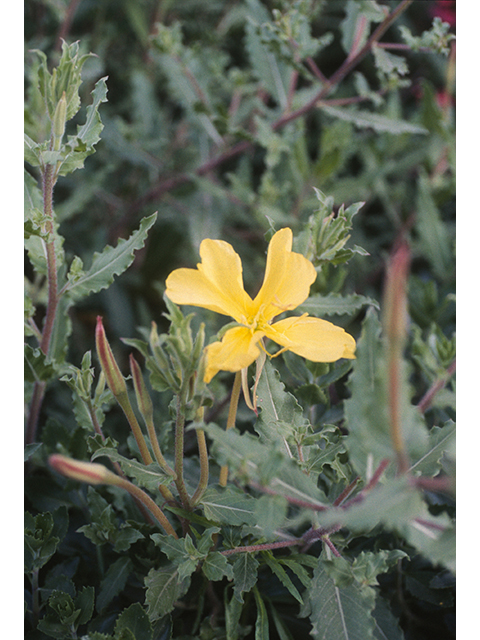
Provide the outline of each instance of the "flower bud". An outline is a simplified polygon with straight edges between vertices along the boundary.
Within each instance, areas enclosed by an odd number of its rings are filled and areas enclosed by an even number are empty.
[[[148,423],[153,420],[153,405],[149,394],[148,393],[139,365],[131,353],[130,356],[130,372],[131,370],[133,380],[138,407],[146,423]]]
[[[104,466],[100,464],[80,461],[58,454],[54,454],[49,457],[49,463],[52,468],[59,473],[69,478],[94,485],[105,484],[110,484],[114,485],[118,483],[119,478]]]
[[[57,104],[54,116],[52,130],[54,141],[53,145],[55,151],[58,151],[60,147],[61,141],[65,132],[66,119],[67,107],[67,102],[65,92],[63,92],[62,96]]]
[[[393,254],[387,267],[384,297],[384,330],[389,343],[393,346],[401,347],[406,337],[407,327],[407,279],[409,267],[410,255],[410,249],[404,241]]]
[[[106,336],[103,325],[101,316],[98,315],[96,329],[96,344],[97,354],[104,374],[107,382],[108,386],[117,400],[122,400],[128,397],[126,385],[124,378],[116,362]]]

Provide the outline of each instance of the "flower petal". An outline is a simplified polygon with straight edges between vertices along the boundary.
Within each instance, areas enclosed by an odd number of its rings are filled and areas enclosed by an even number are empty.
[[[228,330],[223,337],[221,342],[214,342],[206,347],[206,368],[204,377],[204,381],[208,383],[220,370],[236,372],[250,365],[260,355],[260,350],[256,344],[263,336],[263,332],[259,331],[253,332],[246,327],[235,327]]]
[[[263,319],[267,322],[277,315],[287,310],[292,310],[302,303],[308,296],[311,284],[315,281],[317,275],[313,264],[302,255],[291,251],[292,245],[292,231],[287,227],[275,233],[270,242],[268,249],[265,275],[262,287],[253,301],[255,312],[261,311]]]
[[[169,275],[166,281],[166,294],[175,303],[202,307],[233,318],[239,322],[245,322],[245,318],[249,314],[252,301],[249,295],[245,291],[243,286],[242,267],[241,261],[238,255],[228,243],[218,240],[205,239],[200,246],[200,255],[203,261],[197,265],[197,269],[188,269],[184,268],[175,270]]]
[[[290,317],[273,324],[265,330],[265,335],[287,349],[305,358],[315,362],[333,362],[341,358],[354,359],[356,344],[354,338],[343,330],[344,329],[326,321],[304,315],[299,317]]]

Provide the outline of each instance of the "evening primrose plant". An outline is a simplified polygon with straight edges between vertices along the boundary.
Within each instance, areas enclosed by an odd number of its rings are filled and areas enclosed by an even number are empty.
[[[152,26],[147,3],[130,3],[126,15],[94,14],[104,42],[97,57],[87,53],[93,34],[81,42],[61,41],[50,57],[32,46],[27,70],[25,210],[26,261],[25,314],[26,437],[25,594],[26,637],[95,640],[247,640],[430,639],[432,630],[450,637],[455,566],[455,353],[452,227],[443,207],[453,193],[450,109],[439,107],[430,83],[403,102],[410,80],[405,50],[420,50],[423,58],[414,78],[424,73],[429,55],[434,55],[437,75],[453,41],[447,24],[437,22],[423,36],[415,33],[420,3],[403,0],[391,4],[279,2],[271,13],[260,0],[212,5],[204,16],[197,2],[186,0],[156,14],[163,23]],[[392,25],[404,19],[403,43],[384,41]],[[452,57],[445,72],[447,92],[452,90]],[[338,69],[329,79],[324,72],[341,53]],[[363,59],[371,60],[368,80],[360,72]]]

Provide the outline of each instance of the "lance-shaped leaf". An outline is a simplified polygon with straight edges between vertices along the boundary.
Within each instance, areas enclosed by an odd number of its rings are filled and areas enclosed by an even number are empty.
[[[170,564],[159,569],[151,569],[145,579],[145,584],[147,588],[145,601],[148,607],[148,615],[151,622],[161,618],[171,612],[175,606],[175,602],[187,592],[190,584],[190,577],[180,580],[178,568],[172,564]]]
[[[94,153],[94,147],[100,139],[100,134],[103,128],[103,124],[99,114],[99,107],[101,103],[107,101],[107,93],[106,78],[101,78],[96,84],[92,93],[93,103],[87,107],[86,120],[85,124],[77,128],[77,134],[69,137],[62,151],[59,171],[59,175],[66,175],[79,168],[83,168],[85,158]]]
[[[139,227],[127,240],[121,238],[115,248],[107,245],[102,252],[94,254],[91,267],[86,272],[79,269],[77,262],[74,274],[69,274],[69,280],[64,290],[72,300],[78,300],[92,293],[96,293],[112,284],[115,275],[120,275],[130,266],[134,258],[134,252],[143,247],[149,230],[155,222],[157,214],[155,213],[142,220]]]
[[[445,454],[451,453],[455,443],[456,424],[450,420],[442,427],[436,426],[432,428],[429,434],[427,449],[424,454],[411,465],[410,472],[416,475],[421,474],[425,476],[436,476],[442,469],[441,461]]]
[[[259,418],[255,425],[255,429],[260,436],[261,443],[277,443],[281,437],[286,438],[295,434],[296,430],[304,426],[307,422],[304,417],[302,408],[297,402],[294,396],[286,391],[284,385],[280,380],[279,372],[267,360],[262,371],[257,389],[257,407],[261,409]]]
[[[218,489],[214,487],[210,487],[204,494],[201,501],[204,511],[206,517],[213,521],[233,526],[237,526],[245,524],[253,525],[256,521],[255,510],[255,500],[242,492],[232,487],[228,487],[224,489]]]
[[[349,432],[344,441],[350,456],[350,460],[356,471],[363,477],[368,477],[378,466],[382,460],[395,458],[390,428],[388,373],[388,365],[384,345],[381,338],[381,327],[374,310],[370,308],[365,319],[360,340],[357,344],[356,358],[349,381],[351,396],[345,403],[345,412],[346,424]],[[402,362],[402,369],[398,380],[401,409],[401,421],[402,437],[408,454],[412,459],[417,459],[424,455],[427,448],[427,432],[423,418],[410,401],[412,393],[407,381],[407,370],[406,362]]]
[[[156,462],[149,465],[145,465],[135,460],[128,459],[121,455],[116,450],[109,447],[104,447],[95,451],[92,457],[92,461],[101,456],[107,456],[113,461],[119,462],[122,469],[126,475],[135,478],[137,484],[148,489],[153,491],[157,490],[160,484],[165,485],[169,484],[172,480],[171,476],[167,475]]]
[[[303,615],[309,615],[313,628],[310,635],[316,640],[372,640],[375,626],[375,622],[371,614],[375,605],[375,591],[370,587],[361,587],[355,582],[343,587],[337,586],[334,579],[328,573],[324,562],[320,560],[315,570],[311,584],[304,597],[305,603],[303,610]]]
[[[96,601],[97,612],[103,610],[112,600],[116,596],[124,589],[127,579],[133,568],[133,564],[129,557],[125,556],[118,559],[110,565],[105,575],[100,584],[100,589]]]
[[[204,428],[213,441],[213,453],[219,463],[228,465],[230,469],[241,481],[266,486],[278,494],[295,501],[303,501],[321,509],[326,505],[326,498],[313,479],[304,474],[294,460],[286,456],[284,452],[271,445],[261,444],[258,438],[249,434],[240,435],[233,429],[226,431],[213,424],[209,424]]]
[[[344,121],[351,122],[359,128],[371,128],[378,132],[385,132],[396,135],[406,134],[404,133],[425,135],[428,134],[428,130],[422,126],[413,124],[404,120],[389,118],[389,117],[365,111],[327,106],[321,106],[322,110],[330,116]]]
[[[316,294],[308,298],[296,310],[310,315],[319,317],[335,315],[354,314],[365,306],[369,305],[379,309],[379,304],[372,298],[358,294],[354,294],[343,296],[336,293],[331,293],[326,295]]]
[[[253,554],[247,553],[241,553],[237,558],[233,566],[234,582],[234,596],[237,601],[241,603],[244,603],[243,593],[250,591],[257,581],[257,572],[259,563]]]

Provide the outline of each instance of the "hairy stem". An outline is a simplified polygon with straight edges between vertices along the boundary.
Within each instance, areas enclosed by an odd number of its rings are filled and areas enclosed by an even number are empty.
[[[129,481],[124,478],[119,477],[115,484],[124,489],[141,502],[165,531],[167,534],[171,535],[175,538],[178,538],[177,534],[163,512],[150,496],[141,489]]]
[[[455,373],[456,367],[456,359],[454,359],[448,368],[445,376],[436,381],[428,390],[422,398],[417,406],[417,408],[421,414],[425,413],[432,403],[435,396],[445,385],[450,378]]]
[[[176,403],[175,441],[175,467],[176,477],[175,482],[182,504],[185,509],[190,510],[191,506],[191,501],[186,488],[183,475],[184,449],[185,406],[185,391],[181,391],[177,396]]]
[[[48,299],[44,324],[40,339],[40,349],[48,357],[58,304],[58,289],[57,266],[54,235],[53,192],[55,181],[53,165],[46,165],[43,175],[42,187],[43,193],[43,204],[45,220],[45,231],[47,238],[45,245],[47,269]],[[33,393],[27,420],[25,439],[26,445],[35,441],[39,417],[47,383],[38,380],[34,385]]]
[[[204,429],[197,429],[196,431],[199,455],[200,467],[200,477],[198,486],[192,498],[192,506],[198,503],[203,495],[208,485],[209,473],[209,468],[208,453]],[[204,418],[204,408],[203,406],[198,409],[196,419],[199,422],[203,422]]]

